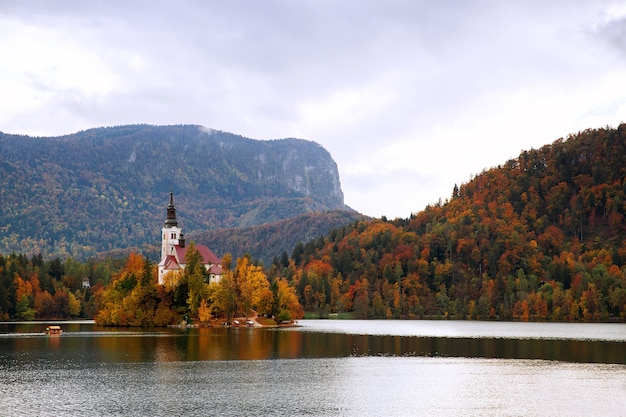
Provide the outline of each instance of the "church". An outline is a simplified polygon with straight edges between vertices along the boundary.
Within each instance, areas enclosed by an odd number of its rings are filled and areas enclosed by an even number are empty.
[[[188,249],[185,245],[185,239],[181,229],[176,218],[176,209],[174,203],[173,191],[170,191],[170,195],[165,222],[162,232],[161,259],[158,265],[158,282],[161,286],[167,283],[171,284],[175,281],[185,268],[186,264],[185,257]],[[222,273],[222,261],[207,247],[203,245],[195,245],[195,248],[201,256],[203,265],[208,273],[208,283],[220,281]]]

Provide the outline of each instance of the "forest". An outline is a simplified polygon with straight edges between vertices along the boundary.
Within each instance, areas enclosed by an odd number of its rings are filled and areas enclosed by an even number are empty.
[[[103,290],[111,281],[112,277],[119,273],[124,265],[124,259],[109,258],[105,260],[80,262],[70,258],[64,261],[59,258],[45,261],[41,255],[30,257],[13,253],[6,256],[0,255],[0,320],[16,319],[25,320],[59,318],[93,318],[100,309],[100,300]]]
[[[173,322],[188,314],[201,321],[230,316],[253,309],[268,315],[317,317],[482,319],[489,320],[626,321],[626,124],[615,128],[590,129],[524,153],[500,166],[485,170],[466,183],[453,188],[450,198],[403,219],[360,220],[308,241],[296,243],[290,255],[285,251],[266,266],[245,255],[231,261],[229,254],[223,259],[228,271],[219,287],[208,285],[198,268],[188,268],[174,288],[155,286],[154,263],[139,255],[84,262],[17,255],[0,256],[0,317],[5,318],[96,317],[102,324],[150,326]],[[90,282],[90,288],[82,288],[83,277]]]
[[[204,325],[216,325],[216,323],[230,323],[233,317],[248,317],[251,313],[271,319],[272,324],[299,319],[304,315],[294,288],[289,286],[285,279],[277,278],[270,283],[262,267],[251,263],[249,257],[241,257],[233,266],[229,254],[225,255],[223,262],[224,272],[219,282],[209,282],[207,273],[201,262],[201,257],[192,242],[187,252],[186,268],[172,279],[173,285],[157,285],[155,266],[138,255],[131,254],[126,265],[109,286],[104,289],[100,302],[100,310],[95,317],[96,323],[100,325],[116,326],[155,327],[177,324],[183,320],[186,325],[195,322]]]
[[[44,261],[39,255],[30,259],[22,255],[0,256],[0,320],[14,320],[89,318],[96,319],[98,324],[116,326],[152,327],[177,324],[185,317],[207,325],[220,318],[229,321],[232,317],[244,316],[252,310],[261,316],[274,317],[277,322],[294,320],[303,317],[303,312],[294,288],[288,285],[286,279],[275,279],[270,283],[263,267],[252,263],[249,257],[240,257],[231,270],[230,254],[225,254],[224,261],[225,272],[220,283],[207,284],[208,277],[200,262],[200,255],[190,247],[185,271],[177,277],[175,286],[161,286],[156,283],[156,264],[133,252],[127,257],[96,262],[90,261],[84,263],[70,259],[62,262],[57,258],[51,261]],[[82,282],[89,282],[89,287],[84,287]]]
[[[535,150],[526,151],[503,165],[484,171],[465,184],[455,186],[450,199],[431,206],[407,219],[362,221],[334,230],[326,236],[295,247],[290,258],[286,253],[274,259],[271,274],[285,276],[297,289],[303,308],[313,316],[326,317],[332,313],[361,318],[417,318],[426,317],[472,319],[583,321],[625,321],[626,314],[626,124],[618,127],[584,131]]]

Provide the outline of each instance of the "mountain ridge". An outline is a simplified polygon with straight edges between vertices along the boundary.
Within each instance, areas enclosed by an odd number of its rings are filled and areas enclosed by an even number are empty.
[[[0,192],[0,253],[14,251],[22,254],[84,258],[105,252],[157,242],[170,188],[174,193],[185,232],[190,233],[215,229],[245,227],[274,222],[306,213],[339,210],[354,211],[345,206],[336,163],[322,146],[312,141],[292,138],[261,141],[196,125],[154,126],[148,124],[95,128],[56,137],[35,137],[0,133],[0,174],[5,185]]]

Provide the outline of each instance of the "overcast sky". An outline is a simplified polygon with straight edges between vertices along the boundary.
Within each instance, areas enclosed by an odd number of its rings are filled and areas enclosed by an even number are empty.
[[[296,137],[316,141],[326,148],[337,162],[346,204],[368,216],[406,217],[450,196],[454,185],[468,182],[472,176],[517,156],[522,150],[537,148],[587,128],[616,126],[626,118],[626,1],[542,0],[445,1],[389,0],[109,1],[0,0],[0,132],[45,136],[55,136],[101,126],[129,124],[196,124],[257,139]]]

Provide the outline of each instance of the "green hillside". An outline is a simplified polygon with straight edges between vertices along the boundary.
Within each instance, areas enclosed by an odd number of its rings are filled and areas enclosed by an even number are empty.
[[[202,232],[189,236],[192,240],[210,247],[219,248],[222,253],[229,253],[236,259],[248,253],[253,259],[257,259],[269,266],[275,257],[280,258],[283,253],[290,254],[295,246],[299,243],[319,238],[327,234],[330,230],[342,227],[360,220],[367,220],[366,216],[349,211],[329,211],[321,213],[310,213],[268,224],[236,229],[220,229]]]
[[[152,244],[157,244],[170,188],[174,190],[181,224],[188,235],[209,230],[260,225],[310,213],[349,209],[344,204],[336,165],[327,151],[315,142],[296,139],[260,141],[197,126],[159,126],[136,125],[93,129],[61,137],[34,137],[0,134],[0,202],[0,253],[43,254],[45,258],[69,256],[82,259],[101,253],[134,248],[140,252],[150,252]]]

